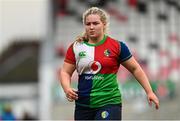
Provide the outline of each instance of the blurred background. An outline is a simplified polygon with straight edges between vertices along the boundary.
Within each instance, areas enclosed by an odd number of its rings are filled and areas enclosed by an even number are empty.
[[[119,86],[123,95],[123,119],[128,120],[180,120],[180,58],[180,0],[85,0],[0,0],[0,120],[13,120],[20,119],[25,120],[36,119],[67,120],[73,120],[74,104],[67,101],[58,80],[59,69],[62,65],[67,48],[75,39],[76,37],[84,31],[81,17],[83,12],[90,7],[95,6],[105,9],[110,15],[109,35],[117,40],[125,42],[148,76],[153,90],[158,96],[160,100],[160,109],[156,111],[154,107],[149,107],[144,90],[127,70],[120,66],[118,74]],[[75,72],[72,78],[72,86],[77,89],[77,73]]]

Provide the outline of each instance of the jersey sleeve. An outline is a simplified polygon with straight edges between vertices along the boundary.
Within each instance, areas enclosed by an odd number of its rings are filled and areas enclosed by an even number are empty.
[[[64,61],[71,64],[75,64],[76,63],[75,56],[73,49],[73,44],[71,44],[66,53],[65,60]]]
[[[120,52],[119,59],[120,63],[121,63],[127,60],[132,57],[132,55],[129,49],[125,43],[121,42],[120,43]]]

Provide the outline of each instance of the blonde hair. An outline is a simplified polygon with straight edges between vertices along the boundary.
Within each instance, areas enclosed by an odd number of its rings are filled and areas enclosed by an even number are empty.
[[[106,34],[109,23],[109,15],[103,10],[97,7],[91,7],[91,8],[87,10],[83,13],[83,18],[82,16],[83,20],[83,24],[85,24],[86,20],[86,17],[92,14],[96,14],[100,16],[100,20],[105,24],[105,28],[104,31]]]
[[[83,21],[84,26],[85,25],[86,19],[86,17],[92,14],[96,14],[99,15],[100,19],[102,22],[102,24],[103,22],[105,26],[104,31],[104,33],[107,33],[108,28],[109,24],[109,16],[104,10],[97,7],[92,7],[90,8],[84,12],[82,17]],[[87,36],[85,32],[82,33],[82,34],[78,36],[76,40],[78,41],[82,41],[83,40],[84,42],[84,38],[85,40]]]

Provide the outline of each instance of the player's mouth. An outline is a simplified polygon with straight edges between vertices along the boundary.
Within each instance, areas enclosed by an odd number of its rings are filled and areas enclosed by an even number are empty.
[[[90,31],[90,34],[94,34],[96,32],[94,31]]]

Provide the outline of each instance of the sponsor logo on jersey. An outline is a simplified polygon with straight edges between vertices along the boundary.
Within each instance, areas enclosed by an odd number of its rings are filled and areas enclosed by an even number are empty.
[[[96,75],[94,76],[85,76],[85,79],[88,80],[100,80],[98,81],[105,79],[103,78],[105,77]]]
[[[89,67],[92,74],[97,74],[101,69],[101,64],[97,61],[93,61],[89,63]]]
[[[86,51],[83,51],[79,52],[79,57],[81,58],[86,57]]]
[[[107,49],[104,51],[104,55],[108,57],[111,55],[109,54],[111,54],[109,49]]]

